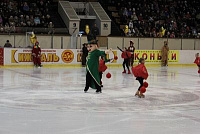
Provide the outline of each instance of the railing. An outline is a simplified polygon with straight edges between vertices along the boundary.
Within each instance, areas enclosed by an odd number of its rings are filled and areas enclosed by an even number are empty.
[[[120,48],[129,47],[130,43],[130,40],[133,40],[135,48],[141,50],[160,50],[164,44],[164,41],[168,41],[169,46],[171,50],[200,50],[200,39],[192,38],[194,39],[188,38],[149,38],[127,37],[116,37],[108,36],[110,37],[105,36],[105,37],[100,36],[102,37],[97,37],[100,43],[100,46],[107,48],[111,48],[116,49],[118,45]]]
[[[1,34],[6,34],[10,35],[11,34],[15,34],[15,33],[17,34],[29,32],[33,32],[37,34],[69,34],[69,32],[67,28],[52,28],[36,27],[16,27],[15,30],[11,29],[6,30],[8,31],[1,32]]]
[[[108,48],[117,49],[117,46],[121,47],[119,48],[129,47],[130,43],[130,40],[133,40],[135,48],[138,50],[160,50],[164,44],[164,41],[168,41],[169,46],[170,50],[200,50],[200,39],[195,39],[175,38],[136,38],[117,36],[119,37],[105,36],[98,36],[97,39],[101,48]],[[74,37],[76,39],[76,43],[72,42],[71,41],[71,36],[64,34],[55,35],[51,34],[36,34],[42,48],[48,48],[46,49],[53,48],[63,49],[82,48],[82,43],[87,43],[87,37],[85,36],[79,37],[78,35]],[[31,45],[30,40],[30,35],[15,33],[16,34],[6,35],[8,34],[0,35],[0,46],[4,47],[2,46],[5,44],[6,40],[9,40],[13,47],[27,47]]]

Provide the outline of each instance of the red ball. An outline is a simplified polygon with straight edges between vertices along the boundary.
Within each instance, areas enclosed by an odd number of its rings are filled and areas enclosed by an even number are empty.
[[[198,71],[199,75],[200,73],[200,68]]]
[[[109,73],[107,73],[106,76],[108,79],[111,78],[111,74]]]
[[[146,82],[144,82],[143,85],[146,89],[148,87],[148,83]]]
[[[119,58],[116,56],[114,56],[114,59],[117,60]]]
[[[144,86],[140,88],[140,91],[141,93],[145,93],[146,92],[146,88]]]

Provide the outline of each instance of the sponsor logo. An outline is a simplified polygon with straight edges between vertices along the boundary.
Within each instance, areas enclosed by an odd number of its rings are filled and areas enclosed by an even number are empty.
[[[138,62],[140,58],[144,58],[145,60],[145,62],[163,62],[161,61],[162,59],[162,54],[160,50],[136,50],[134,53],[134,61],[137,62]],[[178,63],[179,61],[179,51],[177,50],[170,50],[168,56],[168,62],[174,62]]]
[[[28,62],[33,62],[32,51],[33,50],[25,50],[21,51],[15,50],[11,50],[11,63],[15,63]],[[41,57],[41,62],[59,62],[59,58],[60,60],[59,56],[56,55],[56,51],[54,50],[42,50]]]
[[[74,53],[70,50],[66,50],[64,51],[63,51],[61,56],[63,61],[63,62],[67,63],[71,63],[73,61],[74,57]]]

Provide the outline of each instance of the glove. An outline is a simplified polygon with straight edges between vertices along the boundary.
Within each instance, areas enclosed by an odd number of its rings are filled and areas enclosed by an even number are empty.
[[[106,50],[105,51],[106,54],[108,54],[112,52],[112,51],[111,47],[110,49]]]

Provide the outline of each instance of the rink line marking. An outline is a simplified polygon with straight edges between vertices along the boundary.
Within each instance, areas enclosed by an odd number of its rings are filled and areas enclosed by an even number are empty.
[[[91,130],[92,129],[101,127],[111,125],[117,124],[121,122],[124,122],[130,120],[136,119],[140,119],[141,118],[131,117],[131,115],[127,115],[125,116],[129,116],[128,117],[121,119],[120,119],[116,121],[110,122],[112,123],[108,123],[101,125],[97,125],[89,126],[88,128],[88,126],[81,128],[73,130],[65,131],[66,132],[73,132],[71,133],[76,132],[79,131],[77,132],[84,130]],[[165,114],[165,119],[157,119],[152,117],[151,119],[143,119],[141,120],[148,121],[146,120],[150,121],[149,120],[155,121],[160,120],[158,121],[162,120],[166,121],[167,120],[180,120],[182,119],[177,119],[173,118],[175,119],[172,118],[168,119]],[[174,111],[173,111],[169,114],[173,114]],[[199,120],[200,120],[200,119],[196,119]],[[197,122],[199,122],[198,120]]]
[[[108,111],[95,111],[95,109],[103,108],[107,109],[109,107],[92,107],[92,109],[88,109],[86,110],[82,108],[81,110],[80,107],[81,106],[70,106],[68,107],[73,109],[69,110],[66,110],[67,107],[64,107],[64,110],[63,107],[60,109],[59,109],[55,107],[53,106],[55,105],[48,105],[48,107],[52,107],[52,106],[56,109],[41,109],[37,107],[38,108],[33,108],[27,107],[29,108],[21,107],[19,109],[19,106],[2,106],[0,107],[5,107],[9,108],[18,109],[33,110],[36,111],[34,110],[46,111],[50,111],[67,112],[87,112],[89,111],[93,113],[134,113],[141,112],[141,110],[144,110],[144,109],[138,109],[138,108],[131,111],[130,110],[124,111],[110,111],[112,110]],[[178,109],[178,111],[184,111],[195,110],[199,109],[199,105],[189,104],[187,104],[195,101],[190,101],[192,102],[178,104],[168,105],[157,106],[153,106],[147,109],[146,108],[145,111],[146,113],[146,110],[149,111],[163,111],[161,110],[165,109],[169,111],[175,111],[172,109],[180,107],[181,108],[185,107],[190,106],[188,110],[188,108],[186,109]],[[113,108],[120,109],[125,109],[128,107],[126,106],[122,107],[115,107]],[[34,104],[35,105],[33,106],[37,106],[41,107],[43,105],[39,104]],[[28,103],[26,102],[24,103],[33,105],[32,103]],[[192,107],[191,109],[191,106],[195,106],[197,108]]]
[[[180,104],[181,103],[173,104],[173,105],[164,105],[164,106],[153,106],[152,108],[156,108],[156,107],[159,107],[162,108],[162,107],[166,107],[166,106],[177,106],[178,105],[180,106],[181,105],[182,106],[181,104],[183,103]],[[171,88],[162,88],[162,89],[168,89],[168,90],[171,90],[174,91],[175,89],[171,89]],[[128,107],[113,107],[118,109],[121,108],[123,109]],[[182,91],[182,90],[175,90],[180,92],[184,92],[187,93],[186,91]],[[188,103],[198,100],[198,98],[196,100],[189,101]],[[70,106],[71,108],[77,108],[73,106]],[[97,107],[93,109],[98,109],[99,107]],[[122,98],[127,98],[127,97],[122,97]],[[132,96],[128,98],[132,98]],[[107,107],[103,107],[103,108],[107,108]],[[151,108],[147,110],[151,110]],[[105,111],[101,111],[101,112],[105,112]],[[27,104],[30,104],[30,103],[27,103]],[[82,111],[81,109],[78,109]],[[78,91],[80,93],[80,91]],[[189,91],[188,93],[190,93]],[[39,103],[38,105],[40,105]],[[122,112],[121,110],[120,112]],[[196,94],[195,94],[196,95]],[[32,104],[32,103],[31,104]],[[188,105],[188,104],[187,104]],[[79,108],[79,107],[78,107]],[[102,107],[101,107],[102,108]],[[36,108],[37,109],[37,108]],[[40,110],[41,110],[41,109]],[[55,110],[55,109],[54,109]],[[69,111],[69,110],[68,111]],[[73,110],[72,110],[73,111]],[[96,112],[96,111],[95,111]],[[130,111],[131,112],[131,111]],[[133,111],[132,112],[133,112]]]
[[[196,122],[199,122],[200,124],[200,118],[199,118],[192,116],[178,113],[174,113],[175,116],[184,118],[192,120]]]
[[[164,70],[162,71],[154,69],[148,69],[148,70],[160,72],[164,72],[168,73],[167,72],[171,73],[175,73],[172,71]],[[178,72],[178,74],[186,75],[193,76],[197,77],[198,75],[191,74],[183,73]],[[167,74],[166,76],[168,76]]]
[[[17,107],[17,108],[14,106],[6,106],[8,107],[17,109],[34,110],[47,111],[51,111],[68,112],[85,112],[90,111],[94,113],[114,113],[112,112],[117,113],[133,113],[138,112],[142,110],[144,110],[144,109],[133,109],[136,111],[129,111],[131,110],[127,111],[95,111],[95,109],[104,108],[108,109],[107,108],[109,107],[94,107],[91,109],[85,110],[81,109],[80,110],[80,106],[69,106],[69,108],[76,108],[72,110],[68,110],[61,108],[63,109],[57,109],[57,108],[52,110],[35,108],[29,108],[31,107],[27,108],[21,107],[22,108]],[[195,106],[198,110],[199,109],[199,105],[189,104],[188,105],[189,101],[186,105],[185,103],[169,105],[158,106],[154,106],[147,109],[146,108],[145,111],[146,113],[146,110],[149,111],[160,111],[164,109],[167,109],[169,111],[173,111],[173,109],[178,107],[182,108],[186,106],[190,106],[190,108],[184,109],[178,109],[178,111],[182,111],[197,110],[193,108],[191,108],[191,106]],[[122,108],[121,109],[127,108],[127,105],[125,108],[125,106],[123,107],[114,107],[114,108],[118,109]],[[50,105],[47,107],[51,107],[55,105]],[[35,105],[41,106],[41,104],[37,104]],[[31,103],[26,103],[29,104]],[[32,102],[31,104],[33,105]],[[192,102],[194,101],[190,101]],[[4,107],[6,107],[5,105]],[[78,107],[79,109],[77,109]],[[155,109],[156,108],[158,109]]]
[[[117,110],[109,111],[102,111],[80,110],[75,109],[73,110],[56,109],[52,110],[47,109],[31,108],[27,108],[16,106],[17,107],[13,106],[7,106],[1,105],[0,107],[4,108],[8,108],[20,110],[33,111],[39,111],[37,110],[41,111],[56,112],[54,111],[58,112],[62,112],[61,113],[65,112],[78,113],[87,113],[85,112],[94,113],[146,113],[147,111],[150,112],[161,111],[165,110],[165,111],[167,110],[167,112],[174,112],[174,110],[179,111],[193,111],[195,110],[197,112],[196,110],[199,110],[199,105],[195,108],[185,109],[169,109],[168,107],[168,109],[162,107],[167,107],[165,106],[159,107],[159,106],[156,108],[163,108],[161,109],[153,109],[156,107],[149,109],[136,109],[136,111],[115,111]],[[126,107],[120,107],[123,108],[128,108]],[[177,106],[173,106],[175,107],[177,108]],[[145,110],[144,112],[141,110]],[[183,107],[181,106],[180,106],[181,108]],[[96,110],[98,108],[97,106]]]
[[[117,124],[121,122],[125,122],[129,120],[137,119],[137,120],[141,118],[133,117],[131,117],[132,115],[123,115],[121,119],[119,119],[110,123],[106,123],[105,125],[105,123],[101,125],[98,125],[88,126],[77,129],[76,128],[72,130],[67,130],[63,131],[66,133],[67,132],[73,132],[71,133],[83,130],[87,130],[85,129],[89,130],[93,128],[96,128],[104,126],[112,125]],[[144,121],[149,120],[155,121],[158,120],[152,117],[149,119],[141,119],[144,120]],[[178,120],[176,119],[167,119],[165,116],[165,119],[158,119],[160,120],[165,120],[163,121],[170,120]],[[91,117],[90,114],[89,112],[87,118],[90,118]],[[126,117],[124,118],[123,119],[124,116]],[[86,118],[85,120],[87,120]]]
[[[117,124],[121,122],[125,122],[126,121],[135,119],[135,117],[132,117],[131,118],[131,115],[127,115],[125,116],[130,116],[122,119],[120,119],[116,121],[110,123],[106,123],[105,125],[105,123],[101,125],[86,126],[86,127],[81,128],[73,130],[65,131],[66,132],[73,132],[71,133],[76,132],[79,131],[77,132],[84,130],[89,130],[95,128],[97,128],[105,126]],[[150,120],[148,119],[147,119],[145,120]],[[120,129],[119,127],[118,129]]]
[[[56,83],[54,82],[56,81],[52,80],[51,80],[39,77],[32,75],[28,73],[25,73],[18,71],[6,68],[5,69],[19,74],[26,75],[30,77],[34,78],[45,81],[50,82]],[[55,82],[60,85],[58,86],[62,85],[57,82]],[[67,85],[65,84],[64,84],[65,86]],[[24,87],[23,85],[22,87]]]
[[[124,108],[124,107],[120,107],[120,108]],[[100,112],[104,112],[104,111],[100,111]],[[118,111],[118,112],[122,112],[122,111]],[[14,70],[11,70],[11,71],[14,71]],[[167,89],[170,89],[170,88],[167,88]],[[181,90],[178,90],[178,91],[181,91]],[[72,112],[74,112],[73,109]],[[133,111],[130,111],[130,112],[133,112]],[[117,108],[119,108],[118,106]],[[53,109],[52,111],[54,111]],[[93,113],[94,111],[92,111]],[[167,106],[165,105],[165,106]],[[172,90],[172,89],[171,89]],[[174,90],[174,89],[173,90]],[[107,108],[107,107],[106,107]],[[126,108],[126,107],[125,107]],[[34,110],[34,109],[33,109]],[[51,110],[50,110],[51,111]],[[84,112],[84,111],[83,112]],[[96,111],[95,111],[96,112]],[[126,112],[126,111],[125,111]],[[137,111],[136,112],[137,112]]]
[[[26,75],[33,78],[42,79],[42,78],[36,76],[30,75],[32,74],[25,73],[18,71],[6,68],[6,70],[7,70],[20,74]],[[48,81],[49,81],[49,80],[48,79]],[[51,80],[51,82],[52,82],[52,81]]]
[[[53,83],[52,82],[57,84],[55,85],[61,86],[65,86],[68,85],[62,82],[60,84],[57,80],[55,83],[55,80],[51,80],[43,78],[42,78],[35,76],[34,76],[30,74],[21,72],[7,68],[4,69],[11,71],[12,71],[19,74],[26,75],[30,77],[34,78],[48,82],[49,82]],[[24,86],[20,86],[22,87],[26,87],[26,85],[22,85]],[[77,84],[78,83],[74,84],[77,85]]]
[[[64,64],[46,64],[42,66],[46,68],[50,67],[54,68],[55,67],[82,67],[82,65],[76,64],[66,64],[68,65]],[[0,66],[0,68],[18,68],[16,67],[23,68],[27,68],[25,67],[30,68],[35,66],[31,65],[2,65],[4,66]],[[167,66],[172,67],[188,67],[188,66],[192,67],[196,67],[196,65],[194,64],[170,64]],[[145,64],[145,66],[150,67],[161,67],[161,64]],[[109,64],[106,66],[111,67],[122,67],[122,64]],[[134,64],[134,66],[136,65],[138,64]]]
[[[13,70],[9,68],[3,68],[5,69],[19,74],[26,75],[30,77],[39,79],[40,80],[46,80],[48,82],[54,82],[55,84],[55,80],[51,80],[39,77],[32,75],[28,73],[24,73],[19,71]],[[56,82],[60,87],[61,85],[66,86],[66,84],[64,83],[60,84],[62,83],[58,83],[58,81]],[[77,85],[77,84],[78,83],[74,84]],[[41,69],[40,67],[39,69]],[[69,75],[68,74],[68,76],[69,76]],[[22,85],[22,87],[23,87],[23,86]]]
[[[72,110],[66,110],[67,107],[61,107],[61,109],[56,107],[55,106],[55,105],[48,105],[47,108],[52,106],[55,108],[53,109],[41,109],[37,107],[37,108],[24,107],[20,107],[20,103],[19,106],[1,106],[4,107],[8,107],[16,109],[35,110],[33,111],[37,110],[44,111],[51,111],[68,112],[76,112],[74,111],[81,112],[85,112],[90,111],[94,113],[114,113],[112,112],[117,113],[133,113],[138,112],[142,110],[144,110],[144,109],[137,109],[139,108],[133,110],[119,111],[120,110],[110,111],[112,110],[108,111],[95,111],[95,109],[103,108],[107,109],[109,107],[92,107],[92,109],[88,109],[86,110],[82,108],[79,107],[81,106],[70,106],[68,107]],[[164,109],[167,109],[169,111],[173,110],[174,108],[178,108],[178,107],[182,108],[186,106],[188,108],[186,109],[178,109],[178,111],[185,111],[194,110],[199,109],[199,105],[194,104],[190,105],[192,104],[175,104],[173,105],[156,106],[151,107],[147,109],[145,109],[145,112],[146,110],[149,111],[160,111]],[[41,104],[37,104],[29,103],[25,102],[24,104],[28,104],[41,107],[42,106]],[[123,106],[125,107],[113,107],[116,109],[125,109],[129,107],[125,106],[127,107]],[[193,107],[191,108],[191,106],[194,106],[196,107],[196,109]],[[190,107],[188,107],[189,105]]]
[[[68,64],[67,65],[65,64],[55,65],[57,64],[46,64],[42,66],[44,67],[42,68],[54,68],[59,67],[57,68],[62,67],[67,67],[71,68],[74,67],[78,67],[76,68],[82,67],[82,65]],[[0,68],[34,68],[34,66],[32,65],[3,65],[5,66],[0,66]],[[111,65],[114,67],[118,67],[122,65],[120,65]]]

